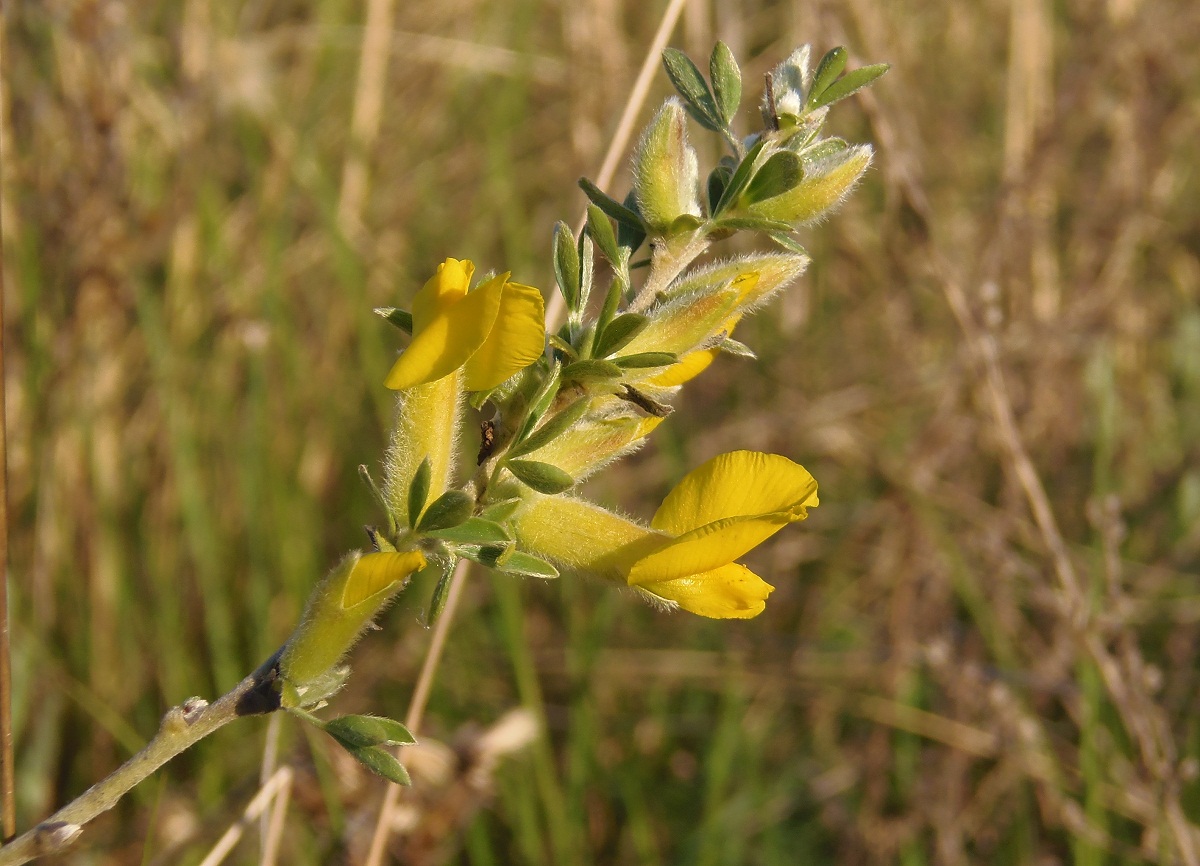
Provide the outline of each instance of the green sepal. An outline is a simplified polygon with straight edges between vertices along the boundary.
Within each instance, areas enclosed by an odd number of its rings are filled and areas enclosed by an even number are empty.
[[[554,227],[554,271],[557,283],[564,298],[568,311],[575,312],[580,308],[580,259],[574,236],[570,228],[560,220]]]
[[[572,487],[576,481],[567,473],[558,467],[551,464],[533,460],[518,459],[507,461],[505,465],[518,480],[538,492],[550,495],[560,493]]]
[[[635,369],[661,367],[669,366],[679,362],[678,354],[667,352],[644,352],[615,358],[613,362],[623,369]]]
[[[416,528],[421,515],[428,500],[431,476],[431,464],[427,455],[415,471],[408,492],[408,514],[410,528]]]
[[[609,323],[597,340],[593,349],[593,357],[599,359],[606,358],[622,348],[635,338],[648,324],[650,320],[647,316],[633,313],[627,313],[616,317]]]
[[[411,335],[413,331],[413,320],[410,312],[394,307],[377,307],[372,311],[386,320],[407,334]]]
[[[417,740],[404,725],[390,718],[368,715],[346,715],[321,723],[322,729],[346,748],[357,747],[414,745]]]
[[[562,373],[562,381],[584,382],[617,378],[622,375],[621,368],[609,361],[597,359],[589,359],[575,362],[564,367]]]
[[[740,70],[731,49],[724,42],[718,41],[714,48],[710,58],[710,77],[712,82],[714,101],[724,124],[727,128],[739,109],[742,92],[742,79]]]
[[[795,187],[802,179],[804,174],[802,162],[799,156],[791,151],[783,150],[772,154],[755,174],[740,198],[741,203],[753,203],[786,193]]]
[[[377,746],[345,747],[348,753],[371,771],[394,783],[406,786],[412,785],[408,772],[395,756],[385,749]]]
[[[498,569],[506,573],[535,577],[543,579],[553,579],[559,577],[559,570],[550,563],[532,555],[517,550],[512,553]]]
[[[697,67],[684,52],[673,48],[666,48],[662,53],[662,63],[672,83],[683,98],[687,110],[697,122],[706,128],[718,132],[723,129],[724,123],[708,85]]]
[[[456,526],[467,520],[471,515],[474,505],[472,497],[460,490],[449,490],[436,499],[428,508],[416,528],[418,532],[427,533]]]
[[[443,529],[427,531],[426,535],[456,544],[477,544],[502,543],[511,540],[509,534],[499,523],[479,517],[469,517],[460,524]]]
[[[575,401],[558,413],[539,428],[535,430],[523,441],[519,443],[508,451],[508,457],[518,457],[535,451],[545,446],[575,425],[589,409],[591,401],[585,397]]]
[[[751,179],[755,163],[768,140],[764,137],[753,145],[734,171],[717,204],[713,209],[712,216],[717,217],[737,200]]]
[[[513,514],[523,501],[519,498],[511,498],[495,502],[485,507],[482,511],[480,516],[486,519],[494,522],[501,523]]]
[[[609,217],[596,204],[588,204],[587,209],[587,231],[600,251],[615,269],[621,268],[622,257],[619,252],[617,241]]]
[[[619,224],[626,225],[644,232],[645,224],[638,213],[609,196],[587,178],[581,177],[577,183],[592,202],[606,214],[611,217]]]
[[[891,65],[884,63],[861,67],[848,73],[830,85],[811,105],[811,109],[815,109],[830,105],[847,97],[870,84],[887,72]]]
[[[814,73],[807,101],[807,108],[812,109],[818,107],[820,97],[844,69],[846,64],[848,55],[845,48],[840,46],[832,49],[825,54],[820,61]]]

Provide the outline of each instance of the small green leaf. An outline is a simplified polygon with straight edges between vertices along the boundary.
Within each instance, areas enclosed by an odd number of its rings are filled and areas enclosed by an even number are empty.
[[[513,514],[520,505],[522,500],[518,498],[511,498],[492,503],[485,507],[480,516],[486,519],[494,522],[501,523]]]
[[[740,216],[736,217],[728,217],[717,220],[712,224],[714,229],[745,230],[767,232],[790,232],[793,228],[792,224],[779,220],[773,220],[765,217],[749,216]]]
[[[373,312],[385,319],[404,332],[411,335],[413,328],[413,322],[411,313],[395,307],[379,307],[374,309]]]
[[[568,360],[575,360],[579,357],[574,347],[564,339],[557,335],[547,335],[548,342],[553,349],[559,352]]]
[[[726,165],[719,165],[710,173],[707,184],[707,191],[710,213],[714,212],[717,204],[720,200],[733,174],[733,169]]]
[[[575,362],[564,367],[562,377],[563,382],[570,381],[583,382],[619,378],[622,374],[621,368],[611,362],[597,359],[590,359]]]
[[[517,479],[536,491],[551,495],[563,492],[574,485],[574,479],[566,472],[551,464],[530,460],[517,459],[508,461],[505,464]]]
[[[431,476],[431,464],[427,455],[418,467],[414,474],[408,493],[408,518],[410,527],[415,528],[420,518],[428,499]]]
[[[594,242],[604,256],[615,268],[619,268],[621,264],[621,257],[619,253],[615,234],[608,216],[596,204],[588,204],[587,229]]]
[[[725,43],[718,41],[710,58],[710,72],[716,104],[724,124],[728,126],[736,114],[740,105],[742,86],[741,72],[732,52]]]
[[[755,352],[747,345],[729,337],[725,337],[719,345],[718,348],[721,352],[744,358],[753,359],[757,358]]]
[[[645,352],[614,358],[614,363],[624,369],[636,369],[671,366],[679,361],[678,354],[666,352]]]
[[[635,192],[631,189],[624,201],[623,207],[635,215],[638,219],[637,225],[618,220],[618,230],[617,239],[620,246],[629,249],[631,253],[639,248],[646,238],[646,231],[637,206]]]
[[[454,568],[446,568],[442,572],[430,598],[429,608],[426,618],[426,626],[431,627],[437,621],[444,609],[448,598],[449,588],[454,572]]]
[[[578,246],[578,253],[580,261],[580,294],[576,320],[581,320],[590,298],[594,280],[594,244],[589,234],[585,232],[580,235]]]
[[[547,579],[553,579],[559,577],[559,571],[552,564],[532,555],[519,551],[514,551],[500,567],[504,572]]]
[[[458,525],[445,528],[427,531],[430,536],[454,543],[473,544],[502,543],[511,539],[501,524],[479,517],[470,517]]]
[[[771,232],[770,236],[773,241],[785,249],[803,255],[808,255],[807,250],[789,234],[781,231],[777,232]]]
[[[377,746],[347,747],[346,751],[371,771],[394,783],[407,786],[411,784],[411,779],[407,771],[393,755],[385,749]]]
[[[516,437],[516,441],[520,441],[527,436],[550,406],[558,392],[561,379],[561,367],[556,363],[550,373],[541,384],[538,390],[530,401],[530,406],[526,417]]]
[[[688,111],[698,123],[711,130],[720,131],[723,127],[723,122],[711,92],[698,68],[683,52],[673,48],[667,48],[662,53],[662,60],[668,76],[677,90],[683,98]]]
[[[626,345],[649,324],[649,318],[643,315],[631,313],[626,313],[615,318],[610,322],[596,341],[592,353],[595,358],[606,358]]]
[[[429,532],[459,525],[470,517],[474,504],[473,499],[461,490],[449,490],[443,494],[428,507],[416,528],[418,532]]]
[[[367,715],[346,715],[321,723],[323,730],[347,748],[379,746],[415,745],[416,740],[408,729],[401,723],[390,718]]]
[[[580,260],[574,236],[570,228],[560,220],[554,227],[554,270],[556,279],[569,311],[574,311],[579,308],[580,290]]]
[[[586,397],[575,401],[558,413],[524,440],[509,450],[508,456],[516,457],[531,453],[545,446],[576,424],[590,408],[591,400]]]
[[[616,201],[601,190],[589,179],[581,177],[577,183],[592,202],[598,206],[604,213],[611,217],[619,224],[626,225],[644,232],[645,226],[640,216],[627,206]]]
[[[812,106],[813,109],[832,104],[851,95],[861,89],[867,86],[887,72],[890,66],[886,63],[865,66],[847,73],[841,78],[829,86]]]
[[[780,195],[793,189],[803,178],[803,166],[800,157],[791,151],[784,150],[772,154],[755,174],[741,197],[743,203],[753,203]]]
[[[818,65],[813,77],[808,97],[808,107],[813,108],[819,104],[819,98],[836,79],[845,67],[848,55],[845,48],[840,46],[832,49],[824,55]]]
[[[510,542],[505,545],[490,545],[479,547],[464,546],[457,550],[463,557],[489,568],[499,568],[515,553],[515,543]]]
[[[750,181],[755,163],[767,142],[766,137],[762,137],[750,149],[734,171],[717,205],[713,210],[712,214],[714,218],[735,202]]]

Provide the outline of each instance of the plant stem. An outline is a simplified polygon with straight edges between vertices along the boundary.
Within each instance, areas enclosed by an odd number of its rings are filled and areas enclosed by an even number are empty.
[[[0,866],[15,866],[42,856],[62,852],[81,834],[83,826],[115,805],[120,798],[170,760],[216,730],[242,716],[270,713],[279,708],[279,698],[273,687],[277,672],[278,651],[255,672],[245,678],[232,690],[211,704],[199,698],[190,698],[164,715],[157,733],[147,745],[106,778],[94,785],[73,801],[0,850]]]

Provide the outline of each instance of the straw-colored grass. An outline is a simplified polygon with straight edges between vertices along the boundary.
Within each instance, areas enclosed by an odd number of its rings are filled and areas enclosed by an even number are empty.
[[[1200,863],[1197,665],[1200,637],[1200,112],[1200,6],[1181,2],[776,3],[692,1],[673,42],[700,59],[722,37],[743,62],[748,89],[799,42],[849,46],[853,65],[886,60],[893,70],[866,95],[836,109],[834,127],[877,146],[877,165],[843,211],[805,237],[815,262],[798,289],[738,329],[762,361],[723,360],[697,381],[650,448],[593,482],[592,493],[644,515],[686,468],[732,447],[777,451],[807,465],[821,484],[821,508],[750,560],[777,588],[761,618],[733,624],[660,614],[601,586],[472,578],[432,694],[424,730],[436,743],[411,758],[418,789],[403,802],[391,848],[411,864]],[[436,263],[453,254],[549,289],[551,225],[582,211],[575,178],[595,173],[664,3],[396,2],[389,39],[363,40],[366,3],[13,3],[3,19],[3,207],[17,787],[21,828],[76,794],[143,743],[167,705],[228,689],[287,637],[312,582],[377,519],[355,466],[378,459],[392,408],[381,380],[402,341],[370,308],[405,303]],[[198,863],[242,816],[258,789],[268,724],[250,719],[214,735],[88,831],[78,863]],[[278,838],[281,863],[361,862],[382,793],[382,783],[284,718],[277,748],[291,794]],[[415,586],[360,648],[338,710],[403,714],[429,635],[420,622],[429,587]],[[362,49],[390,52],[375,117],[354,120]],[[259,862],[259,822],[248,818],[229,862]],[[518,704],[531,710],[488,738],[480,734]],[[543,733],[522,749],[529,717]]]

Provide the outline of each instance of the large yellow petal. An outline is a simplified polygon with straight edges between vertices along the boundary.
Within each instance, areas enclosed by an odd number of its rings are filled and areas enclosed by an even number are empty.
[[[426,566],[426,559],[420,551],[370,553],[362,556],[353,567],[345,583],[341,600],[341,608],[345,610],[355,606],[391,587],[397,582]]]
[[[500,307],[502,285],[492,281],[465,296],[459,301],[435,313],[423,329],[417,329],[414,322],[414,337],[412,342],[396,362],[385,381],[386,387],[397,390],[440,379],[462,366],[483,344],[493,327]]]
[[[809,471],[783,456],[749,451],[736,451],[716,456],[687,474],[665,499],[652,520],[653,528],[678,536],[723,518],[773,514],[790,510],[803,518],[808,507],[817,505],[817,485]]]
[[[462,299],[467,293],[475,269],[472,261],[449,258],[439,265],[435,274],[413,298],[412,308],[414,335],[425,329],[436,314],[445,310]]]
[[[728,518],[712,522],[675,539],[661,549],[640,558],[631,568],[628,578],[629,585],[645,586],[656,581],[671,580],[710,571],[729,564],[763,542],[788,524],[802,518],[785,511],[767,515]]]
[[[543,353],[545,346],[545,317],[543,299],[539,289],[507,281],[507,274],[493,279],[499,281],[502,289],[499,309],[494,326],[484,342],[470,358],[464,369],[465,388],[469,391],[485,391],[495,387],[525,367],[535,362]],[[490,283],[476,290],[483,291]]]
[[[731,564],[707,572],[673,580],[647,584],[641,588],[660,597],[676,602],[685,610],[709,618],[748,618],[756,616],[763,611],[767,597],[774,589],[748,568],[738,564]]]
[[[719,354],[719,350],[714,348],[691,352],[683,356],[678,363],[672,365],[661,373],[646,381],[652,385],[665,388],[683,384],[694,378],[707,369]]]

